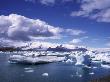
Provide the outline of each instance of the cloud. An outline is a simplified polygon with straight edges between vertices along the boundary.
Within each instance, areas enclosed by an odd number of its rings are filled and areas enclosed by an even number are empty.
[[[69,35],[67,34],[73,35],[77,35],[84,34],[85,32],[81,30],[68,29],[64,29],[60,27],[55,27],[45,22],[40,20],[41,19],[32,19],[19,15],[15,14],[11,14],[8,16],[1,15],[0,18],[0,20],[2,20],[0,23],[0,38],[7,38],[12,40],[16,40],[29,41],[32,39],[43,38],[47,39],[50,38],[56,39],[61,37],[62,36],[61,33],[64,34],[62,33]]]
[[[45,37],[31,37],[30,36],[31,40],[35,41],[36,40],[44,40],[49,39],[54,40],[58,39],[56,40],[61,39],[64,37],[61,35],[59,35],[57,36]]]
[[[48,6],[52,6],[56,4],[58,1],[58,5],[60,1],[60,3],[73,2],[75,0],[26,0],[24,1],[33,3],[38,2],[44,5]]]
[[[51,5],[55,4],[55,0],[40,0],[40,3],[46,5]]]
[[[16,40],[29,41],[30,41],[32,36],[34,38],[39,37],[51,37],[58,36],[60,34],[61,30],[59,27],[55,27],[50,25],[45,22],[40,20],[41,19],[32,19],[19,15],[15,14],[11,14],[8,16],[3,16],[5,15],[0,16],[0,20],[2,20],[0,23],[0,38],[7,38],[12,40]]]
[[[37,1],[35,0],[25,0],[26,2],[30,2],[35,3]]]
[[[51,5],[55,5],[58,1],[61,3],[72,2],[74,1],[72,0],[39,0],[41,4],[49,6]],[[58,2],[58,4],[59,4],[59,3]]]
[[[57,39],[61,39],[66,36],[69,38],[69,37],[74,35],[75,36],[81,35],[86,33],[85,32],[81,30],[70,29],[66,29],[59,27],[57,27],[50,25],[47,23],[39,19],[31,19],[21,15],[15,14],[11,14],[7,16],[2,15],[0,16],[0,20],[3,20],[0,23],[0,44],[2,44],[6,46],[6,45],[9,46],[7,45],[12,46],[20,46],[25,44],[26,41],[26,43],[29,42],[42,40],[49,39],[53,39],[51,40]],[[64,44],[67,46],[71,46],[71,47],[73,46],[68,44]],[[44,43],[46,44],[45,41]],[[16,45],[17,44],[19,45]]]
[[[75,0],[62,0],[62,2],[73,2]]]
[[[106,46],[110,47],[110,43],[108,43],[104,45],[106,45]]]
[[[110,0],[82,0],[81,2],[80,0],[80,5],[81,3],[79,11],[73,11],[71,14],[71,16],[77,16],[88,17],[88,18],[97,20],[99,22],[110,22]]]
[[[69,42],[71,44],[79,44],[80,43],[84,40],[90,38],[87,36],[83,36],[85,37],[77,38],[76,38]]]
[[[73,44],[77,44],[81,42],[82,42],[81,39],[73,39],[73,40],[69,42]]]
[[[97,19],[98,22],[110,22],[110,9],[105,9],[107,10],[104,10],[92,16],[91,15],[91,19]]]
[[[81,30],[69,29],[65,29],[65,32],[70,35],[79,35],[87,33],[86,32]]]
[[[12,46],[17,47],[26,46],[28,44],[26,42],[20,41],[15,41],[3,38],[0,38],[0,46],[5,47],[3,46],[10,47],[14,47]]]
[[[39,2],[44,5],[49,5],[47,6],[52,5],[54,5],[56,0],[24,0],[27,2],[33,2],[31,3]]]

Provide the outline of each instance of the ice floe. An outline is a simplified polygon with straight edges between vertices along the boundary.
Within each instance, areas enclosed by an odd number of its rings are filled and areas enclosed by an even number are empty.
[[[14,56],[10,56],[9,61],[13,62],[22,63],[27,64],[25,63],[30,64],[39,64],[46,63],[57,62],[62,61],[66,58],[64,57],[50,56],[41,56],[43,55],[39,56],[30,56],[16,55],[12,55]]]
[[[91,75],[96,74],[93,72],[88,73]]]
[[[27,70],[31,70],[33,68],[29,67],[27,67],[23,69]]]
[[[66,63],[72,63],[74,62],[70,59],[68,59],[67,58]]]
[[[108,69],[110,69],[110,65],[105,65],[101,64],[102,67]]]
[[[50,75],[47,73],[43,73],[42,76],[48,77]]]
[[[27,70],[24,72],[31,73],[29,72],[34,72],[34,70],[32,68],[31,70]]]

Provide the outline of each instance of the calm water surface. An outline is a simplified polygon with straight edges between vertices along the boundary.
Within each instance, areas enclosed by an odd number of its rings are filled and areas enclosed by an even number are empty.
[[[110,74],[110,69],[100,68],[102,67],[94,68],[83,68],[75,66],[73,65],[75,64],[67,63],[69,64],[62,62],[54,63],[39,65],[29,65],[15,64],[11,64],[8,62],[8,58],[10,54],[2,54],[4,53],[0,54],[0,82],[88,82],[92,79],[102,77]],[[48,73],[48,75],[43,76],[43,73]]]

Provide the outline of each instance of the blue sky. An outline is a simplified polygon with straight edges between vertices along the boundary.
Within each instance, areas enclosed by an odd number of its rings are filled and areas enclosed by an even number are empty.
[[[85,46],[98,48],[101,47],[101,48],[106,47],[110,47],[110,0],[0,0],[0,20],[2,21],[0,24],[0,32],[1,30],[0,36],[1,44],[3,44],[5,42],[10,43],[14,41],[14,42],[35,41],[41,41],[45,42],[62,44],[79,45]],[[40,28],[39,29],[39,24],[41,24]],[[34,21],[38,20],[37,21],[37,22]],[[22,25],[21,23],[22,21]]]

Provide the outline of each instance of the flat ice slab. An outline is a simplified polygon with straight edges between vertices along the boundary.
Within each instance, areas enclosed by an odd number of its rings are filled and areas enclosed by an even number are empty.
[[[39,64],[46,63],[57,62],[62,61],[66,58],[64,57],[50,56],[40,56],[38,57],[39,56],[35,57],[27,56],[29,57],[25,56],[17,55],[12,55],[14,56],[10,56],[9,61],[11,62],[22,63],[35,64]]]

